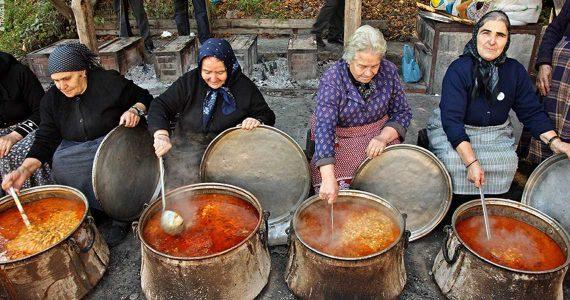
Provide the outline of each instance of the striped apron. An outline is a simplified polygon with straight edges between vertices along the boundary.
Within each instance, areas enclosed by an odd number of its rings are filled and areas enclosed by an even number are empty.
[[[504,124],[493,126],[480,127],[465,125],[466,132],[470,139],[475,154],[485,173],[485,181],[484,190],[486,194],[499,194],[506,193],[510,187],[518,165],[518,158],[515,151],[515,139],[512,126],[509,119]],[[452,179],[453,193],[464,195],[475,195],[479,193],[478,189],[467,178],[467,169],[458,154],[449,142],[442,126],[440,111],[438,107],[428,121],[427,128],[430,149],[444,164]]]

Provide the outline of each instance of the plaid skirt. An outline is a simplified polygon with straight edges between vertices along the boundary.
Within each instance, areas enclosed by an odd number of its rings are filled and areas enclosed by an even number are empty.
[[[339,184],[340,189],[349,189],[356,170],[367,157],[365,151],[369,143],[375,136],[379,135],[384,126],[389,119],[388,114],[378,121],[366,125],[350,127],[337,127],[335,131],[335,156],[336,162],[334,168],[335,176]],[[310,163],[310,168],[313,186],[317,194],[322,181],[319,169],[315,164],[316,160],[314,156]],[[311,134],[310,138],[314,141],[314,134],[316,126],[316,119],[313,114],[311,121]],[[401,140],[396,139],[388,145],[399,144]]]
[[[472,147],[480,164],[485,172],[485,179],[484,192],[487,194],[499,194],[506,193],[510,187],[518,165],[518,158],[515,151],[515,140],[512,126],[509,119],[504,124],[493,126],[480,127],[465,125],[466,132],[470,139]],[[427,128],[430,149],[444,164],[452,179],[453,193],[464,195],[475,195],[479,193],[478,189],[467,178],[467,170],[459,155],[449,142],[445,133],[442,127],[440,111],[438,107],[428,121]]]
[[[35,137],[35,130],[21,140],[14,144],[7,156],[0,159],[0,181],[2,180],[4,175],[9,173],[17,168],[22,164],[32,145]],[[28,188],[41,185],[53,184],[53,181],[50,168],[48,164],[45,164],[37,170],[29,179],[25,181],[23,188]],[[18,125],[17,123],[16,125],[5,128],[0,128],[0,136],[3,136],[12,132]],[[4,196],[4,191],[0,189],[0,196]]]
[[[552,65],[552,79],[549,93],[544,99],[544,106],[554,126],[555,130],[564,142],[570,142],[570,37],[565,37],[558,43],[553,52]],[[518,151],[520,156],[530,162],[538,164],[553,154],[547,145],[540,140],[531,136],[530,132],[525,130],[522,135]]]

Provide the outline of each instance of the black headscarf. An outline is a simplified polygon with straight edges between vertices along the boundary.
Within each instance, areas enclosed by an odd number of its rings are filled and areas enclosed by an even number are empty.
[[[4,74],[5,73],[10,69],[11,65],[18,63],[18,62],[15,57],[8,53],[0,51],[0,75]]]
[[[495,101],[498,94],[497,87],[499,80],[498,68],[506,61],[506,53],[510,44],[510,22],[508,17],[503,11],[491,11],[486,14],[474,25],[472,33],[472,38],[466,45],[464,49],[463,55],[467,55],[471,56],[474,62],[473,75],[473,82],[470,94],[470,99],[475,100],[482,92],[486,101],[491,103]],[[479,29],[489,20],[494,18],[498,14],[502,15],[507,22],[507,42],[501,54],[492,61],[487,61],[481,57],[477,50],[477,37]]]
[[[68,43],[57,46],[50,55],[48,61],[48,71],[49,75],[56,73],[97,69],[101,68],[96,55],[89,50],[85,45],[75,42]]]
[[[241,71],[241,69],[230,43],[223,39],[215,38],[210,38],[199,48],[199,70],[201,71],[203,59],[207,57],[215,57],[223,62],[227,73],[227,78],[222,87],[216,89],[208,88],[203,104],[203,115],[202,126],[205,128],[211,117],[218,98],[221,98],[222,102],[222,111],[224,115],[228,115],[236,110],[236,103],[234,97],[230,92],[229,85],[235,81]]]

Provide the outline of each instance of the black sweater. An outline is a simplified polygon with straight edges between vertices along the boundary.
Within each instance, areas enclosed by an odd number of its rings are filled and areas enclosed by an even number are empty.
[[[4,52],[0,52],[0,128],[5,128],[21,122],[24,122],[14,130],[23,136],[25,136],[36,129],[40,123],[40,101],[44,95],[44,91],[39,81],[29,68],[21,64],[11,55]]]
[[[223,115],[221,103],[216,103],[212,117],[204,131],[202,127],[202,115],[203,101],[208,89],[206,82],[200,77],[198,68],[186,73],[170,86],[165,92],[155,99],[151,105],[148,116],[149,130],[151,134],[160,129],[169,130],[169,123],[175,120],[176,115],[180,113],[176,126],[176,131],[180,133],[201,133],[216,134],[239,124],[247,117],[255,118],[267,125],[275,125],[275,115],[265,101],[262,94],[252,81],[242,73],[236,74],[228,86],[236,102],[237,109],[229,115]]]
[[[148,91],[139,87],[113,70],[98,70],[88,71],[88,84],[85,93],[69,99],[54,86],[47,91],[41,103],[41,123],[35,137],[35,141],[26,157],[32,157],[44,162],[50,161],[55,151],[63,139],[73,141],[82,142],[96,139],[105,135],[118,125],[120,116],[134,104],[140,102],[148,107],[153,98]]]

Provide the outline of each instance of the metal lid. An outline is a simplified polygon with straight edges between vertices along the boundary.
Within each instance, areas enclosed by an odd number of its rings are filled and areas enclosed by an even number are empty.
[[[134,128],[119,126],[108,133],[101,143],[95,156],[92,172],[92,182],[95,195],[104,211],[114,219],[124,221],[132,221],[138,218],[143,209],[144,204],[150,202],[158,191],[159,175],[158,160],[154,152],[153,140],[147,130],[146,124],[140,122],[138,126]]]
[[[379,196],[394,205],[403,213],[407,214],[407,226],[411,232],[410,242],[426,235],[438,225],[444,217],[450,206],[452,197],[452,188],[451,177],[439,159],[426,149],[414,145],[400,144],[387,147],[381,155],[371,160],[367,158],[356,171],[351,187],[354,189],[366,191]]]
[[[528,180],[524,189],[521,202],[537,209],[558,221],[568,233],[570,230],[570,161],[564,153],[550,157],[545,160],[533,171]]]
[[[279,130],[269,126],[262,125],[252,130],[245,130],[237,127],[228,129],[216,137],[208,146],[203,156],[200,168],[202,182],[215,182],[231,184],[245,189],[253,193],[260,202],[263,210],[271,212],[270,224],[289,219],[297,205],[307,197],[310,187],[310,176],[308,163],[305,155],[301,148],[290,136]]]

